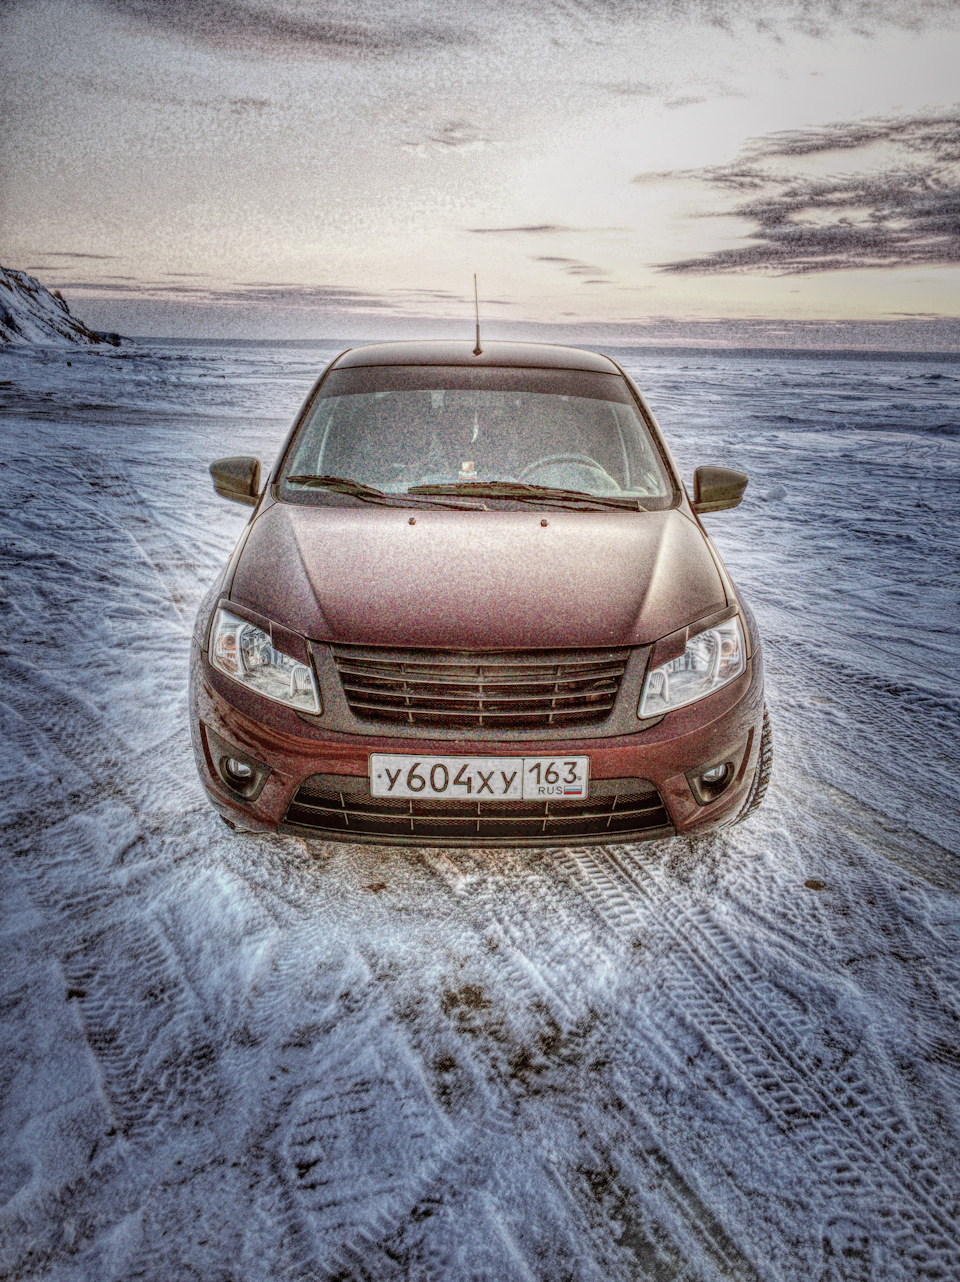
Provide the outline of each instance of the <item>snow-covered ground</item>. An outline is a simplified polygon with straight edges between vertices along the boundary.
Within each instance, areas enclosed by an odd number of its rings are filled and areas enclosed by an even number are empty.
[[[64,1282],[459,1279],[855,1282],[960,1278],[960,803],[957,664],[960,653],[960,365],[945,361],[636,355],[626,361],[648,391],[688,478],[697,462],[735,463],[753,477],[742,508],[709,518],[711,530],[761,620],[776,741],[775,779],[763,810],[746,825],[694,848],[684,841],[577,851],[418,852],[232,835],[207,805],[194,772],[184,702],[192,614],[247,517],[213,495],[205,464],[220,454],[254,452],[270,460],[314,374],[332,352],[293,344],[272,347],[159,346],[113,351],[0,350],[3,503],[0,510],[2,790],[0,1277]]]

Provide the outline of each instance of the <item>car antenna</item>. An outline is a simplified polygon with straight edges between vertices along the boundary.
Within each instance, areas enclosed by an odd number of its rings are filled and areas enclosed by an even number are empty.
[[[476,323],[476,345],[473,351],[474,356],[479,356],[483,354],[480,336],[479,308],[477,286],[477,276],[474,272],[475,313]]]

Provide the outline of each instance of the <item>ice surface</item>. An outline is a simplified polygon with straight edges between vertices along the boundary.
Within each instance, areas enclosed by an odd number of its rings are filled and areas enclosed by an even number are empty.
[[[113,351],[0,350],[2,445],[0,705],[4,725],[0,961],[3,1020],[0,1276],[49,1282],[172,1279],[703,1280],[953,1279],[959,1277],[960,851],[957,727],[960,581],[960,366],[952,362],[633,355],[626,362],[649,393],[687,478],[700,461],[743,467],[752,477],[742,508],[708,518],[711,533],[761,621],[776,739],[775,779],[764,808],[743,827],[694,847],[684,841],[567,852],[394,850],[231,835],[206,803],[193,767],[184,701],[192,615],[249,515],[214,496],[205,465],[219,455],[252,452],[269,461],[327,351],[303,346],[168,346]]]

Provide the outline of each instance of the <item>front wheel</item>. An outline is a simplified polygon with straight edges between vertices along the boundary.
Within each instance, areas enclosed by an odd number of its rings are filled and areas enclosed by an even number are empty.
[[[758,809],[762,803],[769,784],[772,772],[773,756],[772,733],[768,710],[765,704],[764,708],[760,749],[757,764],[751,788],[743,808],[735,823],[741,823]]]

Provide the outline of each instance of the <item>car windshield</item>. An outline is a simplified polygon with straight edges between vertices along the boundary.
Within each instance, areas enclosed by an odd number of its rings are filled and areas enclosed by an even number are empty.
[[[425,502],[432,496],[496,506],[551,500],[547,491],[565,491],[553,499],[566,505],[620,506],[662,508],[673,503],[673,487],[663,461],[625,380],[620,375],[578,370],[448,366],[374,366],[330,371],[300,426],[280,476],[280,497],[286,501],[318,503],[403,502],[405,496]]]

